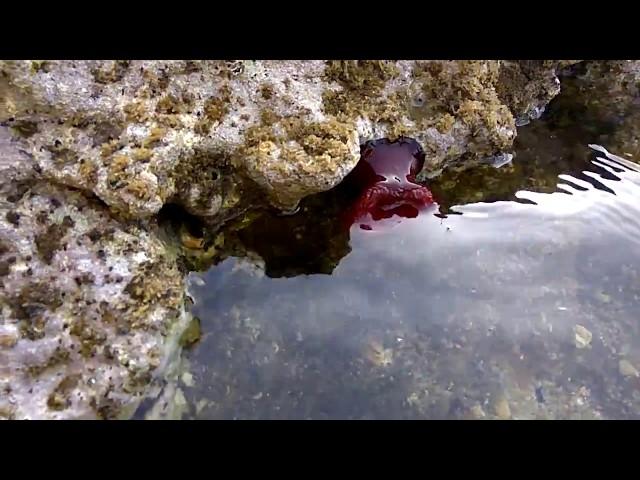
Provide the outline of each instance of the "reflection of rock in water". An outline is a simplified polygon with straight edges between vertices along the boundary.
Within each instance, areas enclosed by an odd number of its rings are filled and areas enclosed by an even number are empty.
[[[571,76],[563,79],[563,93],[556,98],[551,107],[557,112],[551,119],[553,128],[571,130],[581,138],[587,138],[623,155],[638,158],[640,153],[640,71],[640,62],[636,60],[622,60],[618,61],[590,61],[574,66]]]
[[[230,258],[207,276],[207,285],[196,290],[196,312],[203,319],[204,339],[192,356],[196,386],[186,394],[195,403],[205,397],[210,403],[200,409],[199,417],[280,418],[633,418],[640,416],[639,382],[634,373],[640,365],[640,343],[637,339],[638,284],[634,264],[640,256],[637,215],[638,173],[626,170],[618,183],[599,178],[615,195],[574,178],[563,178],[583,189],[550,195],[518,194],[538,205],[511,202],[460,207],[463,214],[441,219],[428,214],[384,233],[351,231],[352,252],[341,261],[331,276],[313,275],[274,280],[232,272],[234,260]],[[589,339],[577,346],[576,334]]]
[[[247,227],[237,232],[237,240],[244,249],[258,254],[265,261],[265,271],[268,276],[275,278],[318,273],[323,274],[330,274],[343,257],[350,252],[349,233],[342,224],[340,216],[345,204],[345,191],[335,190],[310,197],[303,201],[299,213],[287,216],[264,215],[256,219]]]

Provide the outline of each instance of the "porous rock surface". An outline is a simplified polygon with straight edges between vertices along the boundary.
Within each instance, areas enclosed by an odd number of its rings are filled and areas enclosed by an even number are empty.
[[[165,204],[176,203],[216,227],[256,206],[271,205],[282,210],[294,210],[302,197],[335,187],[357,163],[361,142],[382,137],[412,136],[422,143],[427,157],[424,173],[432,175],[450,163],[473,163],[509,149],[519,125],[537,117],[548,101],[560,92],[556,71],[573,62],[433,61],[0,61],[0,363],[0,418],[129,418],[143,399],[160,391],[164,376],[180,352],[180,337],[189,323],[183,271],[178,267],[177,254],[160,234],[155,216]]]
[[[259,202],[257,196],[284,210],[293,209],[303,196],[329,189],[339,183],[358,161],[360,143],[375,138],[408,135],[420,140],[427,154],[426,171],[436,171],[452,161],[479,159],[509,149],[516,135],[516,121],[538,116],[544,105],[560,91],[556,70],[570,62],[432,61],[8,61],[0,62],[0,119],[22,142],[46,178],[94,193],[110,207],[134,218],[152,217],[167,202],[179,203],[195,214],[222,221]]]
[[[179,351],[178,339],[189,320],[185,307],[183,276],[171,254],[150,225],[144,226],[116,221],[104,204],[73,189],[40,180],[33,172],[32,160],[18,150],[3,128],[0,132],[0,174],[3,178],[0,193],[0,418],[115,418],[130,415],[144,396],[162,383],[161,375]]]

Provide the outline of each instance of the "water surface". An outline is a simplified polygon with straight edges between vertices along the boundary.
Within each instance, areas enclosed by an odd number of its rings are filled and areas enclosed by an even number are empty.
[[[191,418],[413,419],[476,418],[640,418],[640,341],[639,336],[640,288],[637,267],[640,256],[640,168],[622,159],[614,162],[595,150],[590,170],[586,174],[558,177],[555,193],[520,191],[514,196],[522,200],[452,206],[444,219],[436,208],[383,233],[351,230],[345,255],[324,269],[294,255],[313,252],[281,248],[278,254],[265,255],[266,271],[246,259],[230,258],[200,276],[205,282],[193,286],[194,311],[202,320],[204,338],[189,355],[193,385],[185,388]],[[307,273],[286,275],[288,263],[294,271]]]

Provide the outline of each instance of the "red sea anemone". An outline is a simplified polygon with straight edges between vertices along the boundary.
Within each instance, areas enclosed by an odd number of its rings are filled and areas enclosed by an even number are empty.
[[[415,177],[424,165],[425,156],[418,142],[412,139],[401,138],[395,141],[385,139],[368,142],[361,147],[361,159],[346,180],[361,192],[356,202],[349,211],[348,218],[349,225],[358,224],[361,229],[373,230],[395,217],[402,218],[415,218],[423,210],[435,202],[429,188],[416,183]]]

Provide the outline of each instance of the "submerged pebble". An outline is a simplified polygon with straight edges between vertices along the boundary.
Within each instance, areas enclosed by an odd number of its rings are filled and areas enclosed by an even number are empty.
[[[186,386],[189,387],[193,387],[195,383],[192,374],[188,372],[184,372],[181,376],[182,383]]]
[[[587,348],[590,344],[592,340],[592,333],[585,327],[581,325],[577,324],[574,328],[575,340],[575,346],[580,349]]]
[[[391,364],[393,360],[393,353],[392,349],[385,348],[380,342],[374,340],[369,343],[366,347],[365,355],[368,360],[372,363],[377,366],[387,366]]]
[[[481,419],[486,418],[486,414],[480,405],[474,405],[470,410],[471,417],[474,419]]]
[[[494,404],[494,412],[498,419],[505,420],[510,419],[512,415],[511,410],[509,403],[505,397],[502,396],[498,398]]]
[[[626,377],[639,377],[640,373],[632,363],[625,359],[621,359],[619,362],[619,370],[620,374]]]

